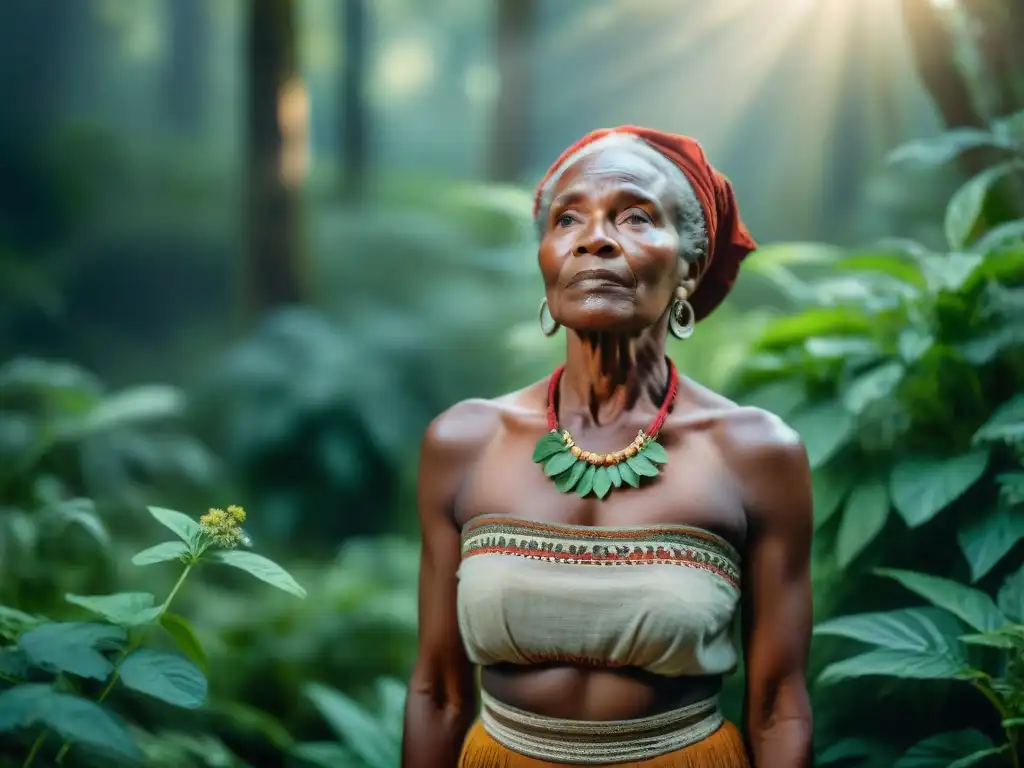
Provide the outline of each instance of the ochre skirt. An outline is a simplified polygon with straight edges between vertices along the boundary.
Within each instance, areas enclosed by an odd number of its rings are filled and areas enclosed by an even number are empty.
[[[467,735],[457,768],[547,768],[570,765],[599,765],[635,768],[749,768],[750,764],[742,737],[734,724],[722,720],[715,701],[703,702],[686,709],[642,720],[599,723],[560,720],[523,713],[484,695],[482,715]],[[632,753],[628,759],[604,760],[599,754],[616,755],[624,757]],[[639,754],[652,755],[641,758]]]

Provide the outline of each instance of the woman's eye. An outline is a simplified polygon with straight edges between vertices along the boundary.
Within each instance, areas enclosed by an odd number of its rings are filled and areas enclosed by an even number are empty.
[[[643,212],[634,210],[627,213],[626,218],[626,223],[637,225],[647,224],[651,221],[649,216]]]
[[[576,220],[569,214],[561,214],[556,221],[557,225],[561,227],[568,227],[572,225]]]

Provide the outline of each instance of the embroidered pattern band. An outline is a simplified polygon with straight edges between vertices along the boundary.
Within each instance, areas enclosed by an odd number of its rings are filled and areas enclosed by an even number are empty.
[[[530,714],[504,704],[482,692],[481,722],[484,728],[497,742],[517,753],[558,764],[602,765],[644,760],[680,750],[707,738],[722,726],[723,720],[715,697],[686,707],[650,717],[633,720],[600,722],[566,720]]]

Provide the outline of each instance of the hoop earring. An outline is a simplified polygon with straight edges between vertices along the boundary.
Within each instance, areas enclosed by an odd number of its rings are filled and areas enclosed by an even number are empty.
[[[561,326],[553,317],[550,312],[548,305],[547,300],[543,299],[540,305],[539,312],[539,321],[542,332],[545,336],[550,337],[557,333]],[[546,323],[545,316],[545,314],[550,321]]]
[[[669,329],[673,336],[681,340],[689,339],[694,333],[696,319],[695,312],[691,304],[686,299],[675,299],[671,305],[669,317]]]

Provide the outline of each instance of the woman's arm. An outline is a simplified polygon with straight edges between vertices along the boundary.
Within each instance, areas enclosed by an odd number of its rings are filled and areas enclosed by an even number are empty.
[[[457,571],[460,560],[460,534],[453,517],[454,500],[483,436],[480,407],[472,401],[455,406],[432,422],[423,441],[419,466],[418,501],[422,541],[419,589],[419,633],[417,662],[411,677],[406,705],[401,768],[455,768],[464,738],[477,712],[474,670],[464,651],[458,626],[456,601]]]
[[[759,411],[758,424],[750,423],[744,431],[743,485],[745,490],[748,528],[743,569],[743,625],[746,690],[744,709],[744,728],[755,768],[810,768],[813,763],[813,724],[806,679],[806,665],[812,626],[812,606],[810,580],[810,551],[813,528],[813,502],[808,461],[800,437],[774,417]]]

